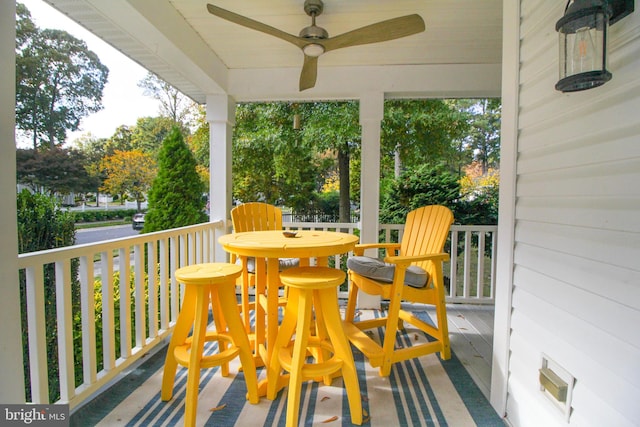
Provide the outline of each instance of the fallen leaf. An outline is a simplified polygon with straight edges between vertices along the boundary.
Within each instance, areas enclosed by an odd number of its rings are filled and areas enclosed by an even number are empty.
[[[221,405],[210,409],[210,412],[214,412],[224,409],[226,406],[226,404],[223,404]]]
[[[414,340],[417,341],[419,338],[418,334],[415,334],[414,336]]]
[[[330,399],[330,397],[328,396],[326,396],[322,398],[321,401],[322,402],[323,402]]]
[[[464,319],[466,318],[461,314],[458,314],[457,317]]]
[[[334,416],[332,417],[327,419],[321,422],[324,423],[328,423],[338,420],[338,416]]]

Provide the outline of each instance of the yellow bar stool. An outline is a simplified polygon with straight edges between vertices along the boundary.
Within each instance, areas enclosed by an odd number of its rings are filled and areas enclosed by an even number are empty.
[[[249,401],[254,404],[259,402],[256,371],[252,352],[246,332],[238,310],[235,292],[235,282],[242,272],[242,266],[226,263],[207,263],[188,266],[175,270],[175,279],[186,286],[181,310],[176,323],[166,356],[161,391],[161,399],[166,402],[172,398],[175,377],[178,364],[188,368],[184,425],[189,426],[195,425],[200,373],[200,369],[221,366],[222,376],[228,376],[228,362],[238,356],[243,368]],[[219,352],[213,355],[203,356],[204,342],[217,340],[219,344]],[[216,331],[207,331],[208,313],[211,304]],[[191,329],[193,335],[188,336]]]
[[[283,319],[275,343],[267,374],[267,398],[274,400],[279,389],[282,368],[289,372],[288,395],[286,419],[286,426],[297,426],[299,406],[302,382],[321,377],[328,378],[336,372],[341,372],[349,403],[352,423],[361,425],[363,417],[362,405],[356,369],[349,342],[344,332],[339,310],[336,288],[344,282],[346,275],[341,270],[325,267],[299,267],[286,270],[280,273],[280,279],[289,292]],[[332,356],[327,358],[320,357],[317,363],[304,363],[308,352],[320,355],[328,353]],[[311,336],[312,314],[314,308],[317,334]]]

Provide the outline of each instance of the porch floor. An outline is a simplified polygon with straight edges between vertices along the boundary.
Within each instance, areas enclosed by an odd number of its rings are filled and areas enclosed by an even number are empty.
[[[494,306],[451,304],[447,305],[451,346],[454,354],[473,380],[482,394],[488,399],[491,379],[491,366]],[[135,419],[141,408],[140,393],[139,388],[163,367],[166,351],[165,347],[129,373],[125,378],[84,406],[74,411],[71,417],[71,426],[79,426],[83,427],[97,425],[113,426],[144,425]],[[233,425],[246,417],[250,420],[253,415],[240,414],[233,421],[229,420],[225,425]],[[427,312],[431,318],[435,318],[435,311],[429,306],[414,307]],[[201,398],[207,399],[206,391],[201,389]],[[391,401],[386,403],[392,406],[399,403]],[[327,417],[317,425],[325,425]],[[376,411],[374,407],[369,407],[370,412]],[[495,424],[492,421],[491,425],[504,425],[500,422]],[[473,424],[461,423],[460,425],[475,425]],[[174,425],[166,422],[161,425]],[[438,356],[432,355],[435,361]],[[417,422],[418,426],[425,422]],[[432,356],[427,356],[420,359],[425,359]],[[345,420],[349,417],[343,414]],[[433,362],[426,362],[430,366]],[[183,424],[180,418],[179,425]],[[409,422],[405,425],[414,425]],[[373,422],[368,425],[378,424]]]

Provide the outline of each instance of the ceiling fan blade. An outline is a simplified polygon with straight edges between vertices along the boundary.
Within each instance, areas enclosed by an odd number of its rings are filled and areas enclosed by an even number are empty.
[[[281,39],[289,42],[301,48],[309,42],[301,38],[290,34],[271,26],[238,14],[234,13],[211,4],[207,4],[207,10],[212,14],[226,20],[237,24]]]
[[[341,48],[366,44],[387,41],[396,39],[415,34],[425,30],[425,23],[421,16],[417,14],[412,14],[379,22],[321,41],[321,43],[325,48],[325,52]]]
[[[304,60],[302,71],[300,76],[299,89],[301,91],[314,87],[316,82],[317,76],[317,65],[318,57],[314,57],[305,55]]]

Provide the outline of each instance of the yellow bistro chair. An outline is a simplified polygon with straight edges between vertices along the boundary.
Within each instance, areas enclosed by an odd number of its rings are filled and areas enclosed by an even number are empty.
[[[357,245],[353,256],[347,262],[351,284],[345,317],[345,326],[349,339],[368,359],[372,367],[380,367],[380,376],[389,376],[393,363],[437,352],[443,360],[450,359],[450,354],[442,264],[450,258],[443,250],[453,219],[453,213],[446,207],[434,205],[416,209],[408,214],[401,243],[365,244]],[[389,300],[389,309],[386,317],[360,321],[355,320],[355,310],[359,290]],[[398,329],[403,327],[405,321],[436,339],[427,343],[395,348]],[[427,323],[414,316],[411,312],[402,309],[401,301],[435,305],[437,326]],[[383,341],[381,346],[363,331],[381,326],[385,328]],[[365,249],[381,248],[386,250],[386,256],[381,260],[363,256]]]
[[[282,210],[274,206],[266,203],[256,202],[248,202],[240,205],[232,209],[230,213],[234,232],[281,230],[283,228],[282,221]],[[250,311],[255,309],[255,304],[249,302],[249,287],[255,287],[255,259],[246,257],[239,257],[243,266],[243,273],[240,280],[241,288],[241,302],[240,306],[242,316],[247,332],[250,332]],[[298,266],[300,260],[294,259],[284,259],[280,261],[281,269]],[[231,263],[237,263],[237,258],[233,253],[231,256]]]

